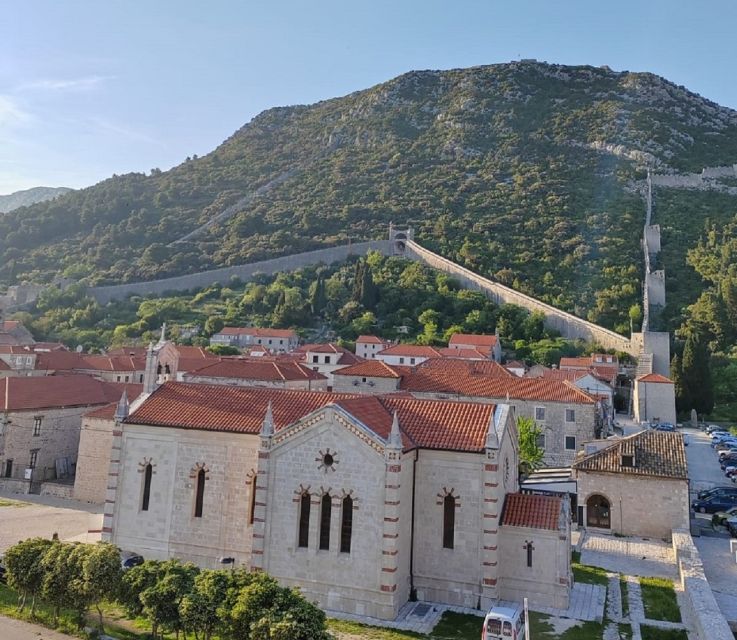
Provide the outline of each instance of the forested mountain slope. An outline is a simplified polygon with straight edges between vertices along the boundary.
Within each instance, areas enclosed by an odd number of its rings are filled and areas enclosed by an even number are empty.
[[[148,279],[260,259],[348,241],[383,237],[389,222],[413,225],[419,242],[483,274],[612,328],[628,329],[627,310],[640,299],[643,202],[636,190],[648,165],[659,172],[690,171],[737,161],[737,114],[652,74],[525,62],[447,71],[412,72],[370,89],[309,106],[275,108],[262,113],[205,157],[190,159],[169,171],[118,176],[50,202],[17,210],[0,218],[0,283],[10,284],[21,279],[48,280],[58,269],[95,284]],[[232,215],[186,243],[170,244],[243,198],[247,202]],[[675,231],[704,227],[686,206],[669,223]],[[252,196],[256,190],[286,173],[286,178]],[[708,213],[712,217],[732,217],[734,209]],[[699,237],[688,237],[686,246],[695,245]]]

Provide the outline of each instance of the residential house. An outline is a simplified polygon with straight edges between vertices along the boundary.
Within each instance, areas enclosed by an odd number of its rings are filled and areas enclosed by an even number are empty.
[[[357,356],[366,359],[374,359],[378,353],[391,346],[392,345],[391,341],[388,341],[373,335],[360,335],[355,342],[355,352]]]
[[[484,354],[489,358],[501,363],[502,354],[500,341],[498,335],[472,334],[468,334],[456,333],[451,336],[449,343],[450,349],[474,349]]]
[[[214,384],[234,386],[262,386],[280,388],[323,391],[327,391],[327,377],[299,362],[280,361],[265,357],[255,358],[225,358],[215,361],[206,360],[204,365],[196,370],[184,374],[179,378],[185,382],[204,384]]]
[[[635,420],[639,422],[660,423],[667,423],[676,424],[675,396],[674,382],[665,376],[655,373],[651,373],[636,378],[634,385],[633,403]]]
[[[328,388],[332,388],[334,381],[333,375],[335,371],[354,364],[361,361],[361,358],[345,348],[332,343],[325,343],[321,344],[308,344],[300,346],[294,355],[302,363],[314,371],[319,372],[327,378]]]
[[[225,327],[210,338],[210,345],[222,345],[243,348],[259,345],[264,347],[273,353],[288,353],[294,351],[299,343],[298,336],[294,330],[250,327]]]

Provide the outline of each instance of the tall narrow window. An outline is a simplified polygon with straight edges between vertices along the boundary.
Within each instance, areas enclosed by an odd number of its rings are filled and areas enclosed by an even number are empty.
[[[253,526],[255,514],[256,498],[256,483],[257,477],[255,474],[251,480],[250,494],[249,517],[249,524]]]
[[[332,500],[328,493],[322,496],[321,505],[320,521],[319,544],[319,550],[329,550],[330,544],[330,533]]]
[[[202,517],[205,485],[205,469],[199,469],[197,476],[197,481],[194,517],[198,518]]]
[[[341,527],[341,534],[340,553],[350,553],[351,547],[353,508],[353,501],[350,496],[346,496],[342,502]]]
[[[33,436],[35,437],[40,436],[40,432],[43,418],[42,416],[35,416],[34,418],[33,431]]]
[[[308,547],[309,535],[309,527],[311,503],[311,499],[309,493],[306,492],[302,494],[300,501],[299,527],[298,540],[298,546],[304,548]]]
[[[141,511],[148,511],[149,507],[150,494],[152,475],[152,467],[151,463],[148,463],[145,468],[144,474],[143,487],[143,491],[141,507]]]
[[[456,504],[456,498],[451,495],[446,495],[443,504],[443,548],[454,549],[455,508]]]

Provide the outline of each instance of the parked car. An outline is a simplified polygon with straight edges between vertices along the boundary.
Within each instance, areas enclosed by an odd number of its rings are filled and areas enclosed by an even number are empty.
[[[692,504],[692,508],[695,512],[704,513],[715,513],[719,511],[725,511],[734,506],[737,506],[737,494],[733,493],[725,493],[708,496],[704,499],[697,499]]]
[[[697,497],[700,500],[704,499],[710,496],[728,494],[733,494],[737,495],[737,487],[723,486],[719,486],[704,490],[698,492]]]
[[[716,512],[712,517],[712,524],[716,526],[717,525],[726,525],[727,520],[734,518],[737,518],[737,505],[725,511]]]
[[[719,425],[711,424],[705,426],[705,430],[707,434],[712,434],[713,432],[724,431]]]
[[[724,472],[728,466],[735,466],[737,463],[737,456],[731,455],[726,457],[720,461],[720,469]]]
[[[724,457],[730,454],[737,453],[737,444],[733,445],[721,445],[717,449],[717,454],[720,460]]]
[[[121,551],[120,555],[121,559],[121,566],[124,572],[125,571],[137,566],[141,565],[144,561],[144,559],[141,555],[131,552]]]
[[[482,640],[522,640],[525,636],[525,622],[523,608],[519,606],[513,607],[494,606],[490,609],[484,620],[482,632]]]
[[[737,462],[734,462],[734,463],[725,467],[724,472],[725,476],[731,478],[731,477],[737,470]]]
[[[671,423],[660,423],[654,427],[656,430],[663,431],[673,432],[676,430],[675,426]]]

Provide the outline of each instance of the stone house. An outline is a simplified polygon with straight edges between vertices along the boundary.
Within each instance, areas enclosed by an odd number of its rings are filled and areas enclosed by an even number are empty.
[[[0,379],[0,487],[14,491],[27,492],[42,481],[73,476],[76,467],[82,416],[93,407],[104,406],[120,396],[124,387],[103,382],[88,376],[77,375],[46,377],[11,377]]]
[[[126,417],[125,407],[119,407],[111,460],[103,532],[104,538],[149,558],[178,557],[216,568],[220,557],[234,557],[236,565],[269,572],[283,584],[300,588],[307,598],[329,610],[392,620],[411,596],[426,601],[485,608],[498,599],[516,598],[535,572],[538,585],[529,595],[540,606],[566,607],[571,583],[569,564],[550,563],[547,556],[569,558],[570,524],[562,498],[541,504],[537,496],[517,495],[517,433],[512,411],[505,405],[415,399],[401,395],[371,396],[241,387],[216,387],[169,382],[161,386]],[[537,549],[530,558],[505,547],[526,538]]]
[[[184,373],[180,378],[183,382],[237,386],[260,386],[304,390],[327,391],[327,377],[320,373],[298,362],[279,361],[265,357],[255,358],[227,358],[216,361],[205,361],[205,365],[192,372]]]
[[[435,347],[422,345],[397,344],[383,350],[376,355],[376,358],[387,364],[397,366],[410,366],[420,364],[431,358],[440,358],[442,355],[439,349]]]
[[[322,344],[308,344],[300,346],[296,351],[300,362],[309,368],[324,375],[327,379],[328,388],[332,388],[334,381],[333,374],[336,371],[361,361],[359,357],[347,349],[338,345],[331,343],[326,343]]]
[[[688,530],[690,521],[689,487],[686,457],[682,433],[648,430],[613,441],[610,445],[580,459],[572,465],[578,487],[578,521],[582,526],[610,531],[618,534],[669,539],[673,529],[682,528]]]
[[[361,335],[356,339],[355,346],[355,352],[357,356],[366,359],[374,359],[378,353],[387,348],[393,343],[373,335]]]
[[[221,331],[213,335],[210,339],[210,345],[222,345],[243,348],[258,345],[263,346],[273,353],[288,353],[294,351],[299,343],[299,338],[295,331],[288,329],[279,329],[248,327],[224,327]]]
[[[675,388],[672,380],[657,373],[651,373],[635,379],[633,400],[634,414],[636,422],[665,423],[676,424],[675,393]]]
[[[394,392],[406,392],[416,397],[474,402],[507,403],[514,407],[516,415],[532,418],[543,432],[540,443],[545,450],[544,464],[555,466],[566,466],[573,462],[577,450],[583,442],[601,436],[603,414],[601,402],[566,380],[522,378],[516,376],[494,361],[469,361],[458,359],[443,358],[429,360],[415,367],[393,367],[383,362],[384,368],[380,369],[377,362],[365,367],[358,366],[345,369],[335,376],[335,391],[353,393],[372,394]]]
[[[10,345],[15,346],[32,345],[35,341],[32,335],[21,322],[14,320],[2,320],[2,311],[0,308],[0,345]]]

